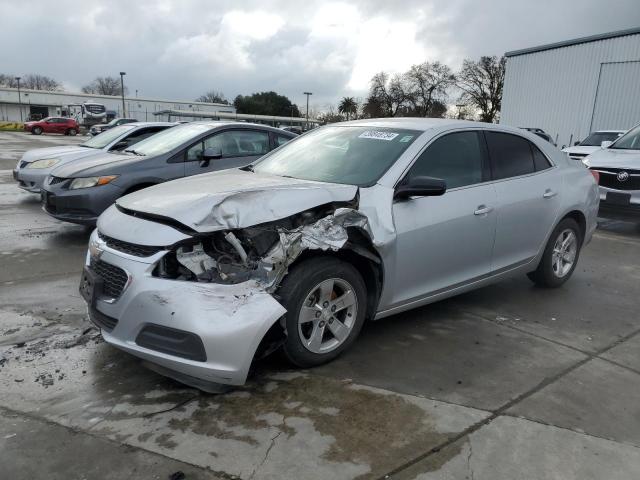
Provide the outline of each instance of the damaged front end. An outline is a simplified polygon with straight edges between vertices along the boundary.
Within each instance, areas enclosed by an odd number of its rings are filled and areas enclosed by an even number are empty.
[[[354,204],[331,204],[302,212],[287,218],[241,229],[221,231],[197,235],[176,245],[158,263],[152,275],[162,278],[210,283],[233,284],[253,281],[255,288],[271,293],[276,290],[287,273],[289,267],[305,250],[336,251],[344,248],[349,240],[349,228],[353,228],[371,239],[367,217],[354,208]]]

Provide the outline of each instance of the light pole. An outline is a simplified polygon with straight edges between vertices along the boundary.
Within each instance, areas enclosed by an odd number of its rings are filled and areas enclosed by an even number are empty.
[[[17,85],[19,100],[19,107],[20,117],[20,121],[23,122],[23,116],[22,109],[21,98],[20,83],[21,77],[17,76],[19,77],[15,77],[16,81],[17,81]]]
[[[310,129],[309,128],[309,96],[312,95],[312,92],[303,92],[304,95],[306,95],[306,130]]]
[[[122,107],[122,117],[126,117],[125,108],[124,88],[123,78],[126,73],[127,72],[120,72],[121,82],[121,87]]]

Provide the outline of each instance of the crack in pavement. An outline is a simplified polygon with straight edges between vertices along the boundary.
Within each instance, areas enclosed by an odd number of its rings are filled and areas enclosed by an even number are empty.
[[[256,474],[259,469],[265,464],[271,451],[275,445],[276,439],[284,433],[281,429],[277,434],[271,438],[270,442],[271,442],[265,453],[264,457],[260,463],[254,468],[252,472],[248,478],[248,480],[252,480]],[[280,427],[284,427],[286,424],[286,417],[283,415],[283,419],[279,426]]]

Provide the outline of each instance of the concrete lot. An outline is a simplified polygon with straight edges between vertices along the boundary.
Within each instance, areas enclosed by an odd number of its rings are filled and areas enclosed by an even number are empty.
[[[516,479],[640,479],[640,230],[635,225],[605,221],[583,253],[573,278],[562,288],[550,291],[536,288],[525,278],[517,278],[424,308],[366,325],[354,348],[335,362],[309,371],[293,370],[277,355],[257,365],[247,385],[223,396],[206,395],[154,374],[131,357],[104,344],[87,319],[77,288],[89,230],[52,220],[40,210],[37,196],[18,190],[9,172],[24,149],[83,140],[49,136],[36,137],[19,133],[0,133],[0,477],[13,479],[166,478],[180,470],[190,479],[349,479],[354,478],[511,480]]]

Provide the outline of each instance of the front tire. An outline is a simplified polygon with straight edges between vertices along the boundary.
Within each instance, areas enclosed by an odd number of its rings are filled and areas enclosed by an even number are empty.
[[[287,310],[285,317],[286,339],[284,345],[285,354],[292,363],[303,368],[320,365],[331,361],[351,346],[357,337],[363,325],[366,313],[366,287],[358,270],[350,264],[332,257],[319,257],[304,261],[294,266],[284,280],[278,292],[282,304]]]
[[[37,135],[41,135],[43,131],[44,130],[40,127],[34,127],[32,130],[32,134]]]
[[[557,288],[566,282],[571,276],[577,264],[583,240],[581,231],[576,221],[571,218],[564,218],[556,227],[552,233],[547,244],[538,268],[534,272],[530,272],[528,276],[536,285],[547,288]]]

